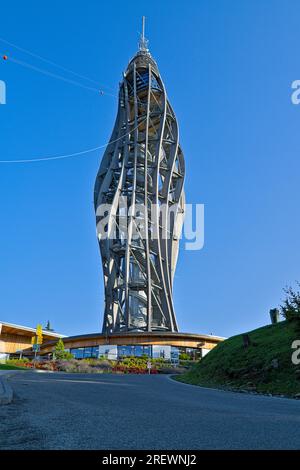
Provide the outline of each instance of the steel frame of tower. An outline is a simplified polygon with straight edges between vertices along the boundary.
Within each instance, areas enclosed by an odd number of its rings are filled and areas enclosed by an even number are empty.
[[[114,333],[120,331],[178,331],[172,296],[173,282],[184,215],[184,196],[183,187],[185,172],[184,157],[180,146],[177,120],[169,101],[156,63],[151,56],[143,39],[139,51],[130,62],[120,85],[118,113],[110,141],[104,154],[96,180],[94,197],[98,238],[102,258],[105,292],[105,308],[103,326],[103,333]],[[144,211],[136,210],[144,204]],[[121,228],[125,225],[126,231]]]

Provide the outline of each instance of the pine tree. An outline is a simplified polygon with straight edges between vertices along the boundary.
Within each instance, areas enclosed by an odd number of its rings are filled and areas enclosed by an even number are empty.
[[[286,297],[282,306],[281,307],[281,313],[283,317],[287,320],[300,320],[300,292],[299,290],[295,291],[292,287],[289,287],[283,290],[285,291]],[[298,281],[297,283],[298,287],[300,287],[300,283]]]
[[[50,331],[55,331],[51,328],[51,324],[49,320],[48,320],[46,325],[45,330]]]
[[[54,358],[60,360],[67,359],[65,360],[73,358],[73,355],[67,351],[66,352],[65,347],[62,338],[60,338],[56,344],[55,347],[54,352]]]

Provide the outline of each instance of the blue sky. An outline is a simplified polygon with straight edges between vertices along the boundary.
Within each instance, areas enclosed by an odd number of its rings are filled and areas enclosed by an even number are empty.
[[[114,2],[54,0],[47,2],[13,0],[1,6],[1,37],[109,87],[116,95],[123,70],[136,51],[141,15],[147,16],[146,33],[150,41],[150,50],[157,62],[179,122],[181,139],[187,166],[186,191],[187,203],[205,203],[205,247],[199,252],[181,250],[175,280],[175,306],[181,331],[211,333],[226,336],[267,324],[269,309],[279,304],[282,298],[282,288],[300,278],[299,219],[299,150],[300,106],[291,105],[291,82],[300,78],[300,61],[298,51],[300,6],[298,1],[256,0],[188,0],[165,0],[156,4],[143,1]],[[31,164],[0,164],[0,320],[33,326],[50,320],[57,331],[68,334],[100,331],[103,312],[102,272],[95,231],[93,204],[93,186],[102,151],[73,159]],[[0,78],[7,84],[7,104],[0,107],[0,160],[35,158],[79,151],[105,143],[110,136],[117,107],[117,98],[98,94],[26,68],[9,61],[0,61]],[[74,77],[0,42],[0,52],[71,79]],[[88,87],[91,83],[78,80]]]

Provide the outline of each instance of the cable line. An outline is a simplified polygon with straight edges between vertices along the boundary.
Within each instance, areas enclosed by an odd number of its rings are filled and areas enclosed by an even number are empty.
[[[74,80],[66,78],[52,72],[47,71],[40,68],[32,65],[20,60],[14,58],[10,56],[7,60],[9,60],[14,63],[41,73],[43,74],[66,82],[94,92],[100,93],[100,90],[93,87],[90,87],[82,84]]]
[[[112,88],[105,85],[101,85],[96,81],[84,75],[78,73],[59,64],[55,63],[55,62],[33,52],[23,48],[13,43],[8,41],[0,36],[0,42],[4,43],[16,49],[42,61],[60,69],[66,72],[74,75],[78,77],[79,78],[89,81],[89,82],[94,84],[103,88],[106,88],[112,91],[114,91]]]
[[[138,125],[127,133],[114,140],[111,140],[99,146],[87,149],[82,151],[69,154],[54,156],[43,157],[34,159],[29,159],[7,160],[0,160],[0,163],[6,163],[4,164],[15,163],[31,163],[47,161],[56,160],[60,160],[75,157],[84,155],[106,147],[109,145],[117,142],[133,132],[146,120],[144,119],[139,122]]]

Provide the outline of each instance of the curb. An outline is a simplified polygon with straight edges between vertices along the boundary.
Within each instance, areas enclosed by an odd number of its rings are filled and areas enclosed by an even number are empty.
[[[0,377],[0,405],[4,405],[9,404],[12,402],[13,398],[13,390],[4,377],[4,376]]]

